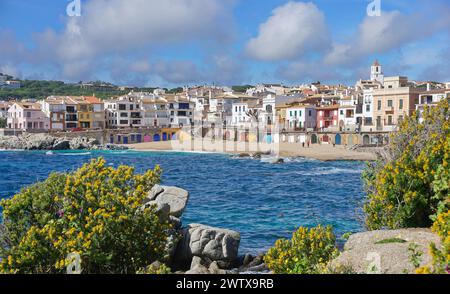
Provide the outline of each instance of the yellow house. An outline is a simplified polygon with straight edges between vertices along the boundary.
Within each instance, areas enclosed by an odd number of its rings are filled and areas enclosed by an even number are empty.
[[[95,97],[91,96],[81,96],[79,97],[70,97],[77,103],[78,123],[79,128],[86,129],[103,129],[105,126],[105,122],[104,103],[99,99]]]

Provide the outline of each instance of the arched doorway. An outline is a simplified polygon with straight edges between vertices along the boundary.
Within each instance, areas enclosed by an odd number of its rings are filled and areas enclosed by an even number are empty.
[[[353,139],[353,135],[349,134],[347,138],[348,138],[348,145],[350,146],[354,145]]]
[[[311,143],[313,144],[317,144],[318,140],[316,133],[315,135],[314,133],[311,137]]]
[[[163,133],[163,137],[162,135],[163,141],[167,141],[167,133]]]
[[[153,141],[156,142],[162,141],[161,140],[161,138],[159,134],[155,134],[153,137]]]
[[[337,134],[335,137],[335,144],[337,145],[341,145],[342,143],[342,139],[340,134]]]
[[[368,135],[364,135],[363,138],[363,145],[370,145],[370,136]]]
[[[322,140],[324,143],[328,143],[329,141],[329,136],[328,135],[324,135],[322,138]]]
[[[172,133],[172,140],[177,140],[177,134],[176,133]]]

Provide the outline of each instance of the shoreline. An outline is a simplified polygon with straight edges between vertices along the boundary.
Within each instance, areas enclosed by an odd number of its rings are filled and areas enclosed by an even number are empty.
[[[374,161],[378,158],[375,152],[347,150],[344,146],[322,145],[311,145],[309,148],[297,143],[289,143],[271,144],[261,143],[257,145],[254,143],[230,142],[219,142],[213,143],[201,140],[189,141],[189,144],[176,141],[150,142],[126,145],[131,151],[148,152],[177,152],[215,154],[242,155],[242,157],[248,157],[253,154],[272,153],[274,157],[291,158],[305,158],[314,159],[326,162],[327,161]]]

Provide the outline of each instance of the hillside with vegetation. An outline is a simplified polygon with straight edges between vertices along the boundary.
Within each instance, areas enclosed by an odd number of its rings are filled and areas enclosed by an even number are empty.
[[[133,88],[129,87],[123,89],[112,84],[99,81],[93,82],[88,82],[89,86],[80,82],[81,83],[67,83],[60,81],[27,80],[19,80],[21,83],[21,88],[17,89],[0,89],[0,100],[10,100],[33,99],[43,99],[51,95],[64,96],[95,96],[102,99],[107,99],[127,94],[131,91],[142,92],[152,92],[156,88],[150,87],[137,87]],[[14,78],[12,77],[8,77],[8,81]]]

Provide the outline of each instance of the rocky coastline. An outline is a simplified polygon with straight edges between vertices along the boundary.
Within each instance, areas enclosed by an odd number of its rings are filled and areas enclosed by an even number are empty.
[[[222,274],[271,273],[264,261],[264,253],[254,257],[250,254],[239,255],[240,233],[229,229],[217,228],[202,224],[189,224],[184,226],[180,220],[189,200],[189,192],[180,188],[155,185],[148,195],[144,207],[151,205],[156,207],[158,215],[162,221],[169,221],[172,225],[167,249],[169,265],[176,274]],[[369,273],[388,274],[412,274],[416,272],[412,259],[415,255],[419,265],[423,266],[430,263],[432,259],[428,249],[431,243],[440,244],[440,238],[429,229],[420,229],[412,228],[410,229],[370,231],[352,234],[347,241],[341,253],[329,263],[328,267],[332,272],[341,273],[344,268],[346,273],[365,274]],[[157,261],[152,267],[157,267],[160,265]],[[416,252],[411,252],[413,247]]]
[[[27,135],[13,136],[0,136],[0,149],[7,150],[49,150],[47,151],[58,150],[127,150],[127,147],[110,144],[103,145],[97,140],[92,138],[82,137],[69,138],[65,137],[56,137],[49,134],[25,134]]]

